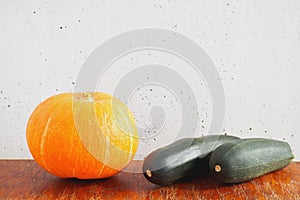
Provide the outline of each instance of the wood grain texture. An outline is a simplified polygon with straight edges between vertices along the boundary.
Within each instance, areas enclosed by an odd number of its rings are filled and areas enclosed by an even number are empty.
[[[189,178],[181,182],[169,186],[161,187],[152,184],[147,181],[142,174],[136,173],[128,173],[122,172],[108,179],[94,180],[60,179],[49,174],[39,167],[34,161],[28,160],[17,161],[7,160],[0,160],[0,199],[156,199],[215,199],[244,199],[248,200],[261,199],[279,200],[283,199],[300,200],[300,163],[294,162],[284,169],[274,172],[245,183],[226,185],[219,182],[212,178],[209,174],[203,175],[197,175],[197,177]],[[134,161],[131,167],[140,168],[142,163],[141,161]]]

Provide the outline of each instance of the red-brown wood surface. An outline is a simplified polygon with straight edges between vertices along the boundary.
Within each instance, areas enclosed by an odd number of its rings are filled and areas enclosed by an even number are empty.
[[[179,183],[163,187],[156,186],[150,183],[140,173],[128,173],[122,172],[108,179],[96,180],[60,179],[49,174],[42,169],[33,161],[26,160],[20,161],[14,161],[2,160],[0,163],[0,199],[156,199],[250,199],[268,199],[272,200],[281,199],[285,200],[290,199],[295,199],[300,200],[300,163],[293,162],[287,167],[281,170],[266,175],[248,182],[230,185],[226,185],[219,182],[212,178],[209,174],[191,178]],[[139,168],[142,163],[138,161],[134,161],[132,167]]]

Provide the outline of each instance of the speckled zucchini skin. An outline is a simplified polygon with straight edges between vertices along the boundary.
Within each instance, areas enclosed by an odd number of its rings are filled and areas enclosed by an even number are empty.
[[[196,171],[206,167],[208,168],[209,157],[212,151],[222,144],[231,141],[239,139],[238,137],[226,135],[208,135],[203,137],[193,138],[187,138],[181,139],[171,144],[164,147],[158,149],[149,154],[144,160],[143,167],[143,172],[146,179],[155,184],[162,185],[168,185],[173,183],[179,180],[192,174]]]
[[[289,144],[285,142],[271,139],[257,138],[253,138],[251,139],[243,139],[229,142],[219,146],[212,154],[209,161],[210,170],[215,177],[221,181],[225,183],[237,183],[247,181],[271,172],[282,168],[288,165],[294,157],[291,148]]]

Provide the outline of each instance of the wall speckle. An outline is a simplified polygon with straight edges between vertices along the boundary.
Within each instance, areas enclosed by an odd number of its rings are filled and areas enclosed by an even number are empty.
[[[300,139],[298,120],[300,113],[299,55],[300,49],[300,3],[296,1],[279,1],[255,0],[250,2],[234,1],[219,3],[215,1],[189,1],[184,3],[179,1],[108,1],[77,1],[71,5],[67,2],[49,1],[13,1],[5,0],[1,2],[0,15],[0,24],[1,30],[0,45],[0,158],[32,158],[27,148],[25,131],[28,118],[35,107],[49,96],[63,92],[72,92],[76,83],[76,79],[82,65],[91,52],[100,44],[115,35],[130,30],[147,27],[153,27],[173,30],[182,33],[197,42],[207,53],[216,65],[225,89],[226,101],[226,115],[223,134],[232,134],[244,137],[265,137],[284,140],[291,144],[297,160],[300,160],[300,153],[297,149]],[[142,140],[139,150],[146,153],[171,141],[178,130],[180,122],[180,102],[171,94],[157,88],[142,87],[128,104],[133,111],[138,125],[146,129],[139,135],[152,138]],[[111,94],[120,77],[134,66],[150,63],[160,63],[173,68],[187,80],[191,86],[197,90],[199,126],[199,136],[205,133],[210,125],[212,105],[206,86],[186,64],[174,57],[150,51],[131,54],[118,60],[107,72],[98,89]],[[151,129],[146,128],[151,123],[151,109],[158,109],[157,105],[164,106],[164,112],[157,116]],[[186,97],[185,104],[189,105],[190,97]],[[148,111],[143,113],[140,107],[144,107]],[[184,89],[180,95],[185,96]],[[150,80],[150,76],[145,81]]]

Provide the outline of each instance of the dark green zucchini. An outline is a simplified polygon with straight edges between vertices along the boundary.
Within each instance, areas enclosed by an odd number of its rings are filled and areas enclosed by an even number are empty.
[[[227,183],[237,183],[251,180],[252,179],[282,168],[288,165],[294,157],[291,148],[288,143],[281,141],[270,139],[256,138],[251,139],[243,139],[230,142],[224,144],[218,147],[212,154],[210,158],[209,163],[210,169],[213,175],[222,182]]]
[[[146,179],[155,184],[162,185],[168,185],[177,181],[192,174],[196,169],[200,170],[203,166],[208,168],[209,157],[210,153],[220,145],[230,141],[239,139],[238,137],[226,135],[210,135],[197,138],[187,138],[181,139],[167,146],[158,149],[149,154],[144,160],[143,167],[143,172]]]

